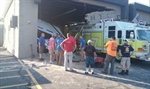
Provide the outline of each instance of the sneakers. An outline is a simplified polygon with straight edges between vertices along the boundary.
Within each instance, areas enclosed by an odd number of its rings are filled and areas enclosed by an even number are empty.
[[[70,72],[77,72],[74,70],[70,70]]]
[[[85,74],[88,74],[88,72],[85,72]]]
[[[49,64],[53,64],[55,62],[51,61],[50,60]]]
[[[65,69],[65,71],[70,71],[67,69]]]
[[[87,72],[85,72],[85,74],[90,74]],[[93,71],[92,74],[95,74]]]
[[[44,61],[44,59],[42,58],[40,59],[38,60],[40,61]]]
[[[122,71],[117,74],[121,75],[125,75],[125,71],[123,69]]]
[[[71,70],[65,69],[65,71],[73,72],[77,72],[75,70]]]
[[[93,71],[92,74],[95,74]]]
[[[128,75],[129,74],[129,70],[126,70],[125,75]]]

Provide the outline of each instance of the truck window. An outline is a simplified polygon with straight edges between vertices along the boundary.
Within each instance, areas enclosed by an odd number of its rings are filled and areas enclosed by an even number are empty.
[[[110,37],[115,36],[115,26],[109,26],[108,31],[108,38],[112,38]]]
[[[121,38],[122,38],[122,31],[118,31],[118,36],[116,37]]]
[[[130,39],[130,33],[133,32],[135,36],[134,30],[127,30],[126,33],[126,38],[129,39]],[[135,37],[134,38],[135,40]]]

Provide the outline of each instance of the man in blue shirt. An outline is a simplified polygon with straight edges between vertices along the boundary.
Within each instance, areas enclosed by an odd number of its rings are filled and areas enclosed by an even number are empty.
[[[127,40],[125,40],[123,45],[119,48],[119,53],[122,58],[121,57],[121,61],[122,71],[117,74],[124,75],[126,74],[127,76],[128,74],[131,63],[130,62],[130,55],[132,55],[134,50],[130,44],[129,46]]]
[[[43,33],[41,33],[41,38],[40,36],[38,44],[39,48],[39,57],[40,61],[44,61],[44,58],[43,60],[42,55],[44,50],[45,42],[45,38],[44,40],[45,34]]]
[[[62,65],[63,51],[61,47],[60,48],[60,44],[63,42],[64,38],[61,36],[63,35],[58,34],[58,36],[55,41],[56,41],[55,45],[56,43],[56,57],[57,65],[61,65],[60,66]]]
[[[80,45],[80,50],[81,48],[80,54],[82,59],[80,60],[82,61],[86,60],[84,58],[84,51],[83,50],[86,45],[86,43],[83,37],[81,35],[80,37],[80,41],[79,39]]]

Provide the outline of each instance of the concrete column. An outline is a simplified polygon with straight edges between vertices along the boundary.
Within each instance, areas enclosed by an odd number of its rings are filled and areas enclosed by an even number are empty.
[[[20,8],[19,13],[20,11],[19,28],[19,56],[17,57],[22,58],[30,57],[31,55],[31,51],[30,44],[34,45],[33,46],[33,53],[36,54],[37,54],[37,26],[38,22],[37,24],[38,20],[38,5],[33,2],[35,0],[20,0]]]

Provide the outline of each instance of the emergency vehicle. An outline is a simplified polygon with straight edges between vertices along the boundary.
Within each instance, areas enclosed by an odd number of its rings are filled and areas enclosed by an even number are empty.
[[[133,58],[141,60],[150,61],[150,27],[146,26],[138,26],[137,24],[129,22],[119,21],[108,21],[99,23],[92,24],[80,25],[70,26],[68,30],[74,33],[80,32],[81,28],[82,30],[82,34],[84,38],[86,41],[90,39],[93,41],[93,44],[97,50],[103,53],[106,53],[106,48],[104,46],[110,39],[110,37],[115,36],[117,41],[119,45],[122,45],[124,40],[127,40],[129,43],[134,49],[134,55],[131,56],[131,58]],[[119,60],[120,59],[118,55],[115,57]]]
[[[48,51],[47,47],[48,49],[48,42],[51,36],[55,34],[55,35],[60,34],[65,38],[65,37],[62,32],[60,28],[52,24],[51,24],[39,19],[38,22],[38,27],[37,31],[38,29],[37,38],[37,49],[38,49],[38,40],[41,35],[41,33],[44,33],[45,35],[44,39],[45,37],[45,44],[46,48],[44,48],[44,53],[47,53]],[[38,51],[38,50],[37,50],[37,51]]]

